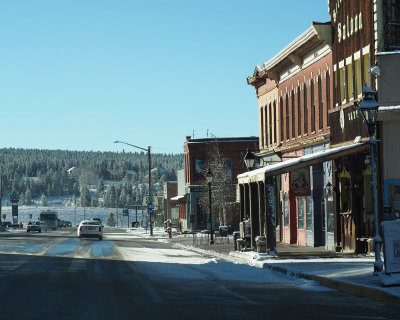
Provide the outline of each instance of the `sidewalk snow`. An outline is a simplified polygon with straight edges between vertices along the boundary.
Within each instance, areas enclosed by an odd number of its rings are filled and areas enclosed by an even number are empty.
[[[400,286],[389,286],[397,283],[400,279],[400,275],[384,276],[377,277],[373,275],[374,257],[353,257],[349,258],[337,257],[332,258],[312,257],[306,257],[298,259],[282,259],[250,251],[242,252],[232,250],[229,254],[216,251],[211,245],[209,249],[203,249],[193,246],[185,244],[181,244],[177,243],[171,243],[176,247],[188,249],[205,255],[212,256],[232,262],[235,264],[246,264],[250,266],[278,271],[291,277],[297,277],[300,281],[311,280],[328,287],[377,300],[385,300],[400,301]],[[153,231],[153,238],[159,241],[170,242],[167,233],[162,229],[155,228]],[[150,237],[150,235],[143,232],[143,230],[138,229],[136,230],[130,230],[130,235]],[[173,242],[193,235],[173,235]]]

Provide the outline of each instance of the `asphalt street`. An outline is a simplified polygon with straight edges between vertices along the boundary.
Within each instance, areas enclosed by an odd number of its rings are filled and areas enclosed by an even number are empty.
[[[16,232],[0,234],[0,305],[1,319],[400,319],[400,306],[356,297],[331,290],[305,290],[290,279],[279,281],[247,281],[239,278],[227,280],[211,270],[219,264],[210,265],[206,268],[200,268],[190,259],[208,259],[195,253],[189,256],[185,250],[174,248],[153,238],[134,238],[124,234],[125,230],[106,229],[103,241],[86,239],[79,241],[74,229],[36,233]],[[168,254],[180,263],[163,262],[156,259],[162,254]],[[225,266],[232,270],[238,266],[226,262]],[[243,272],[248,273],[255,269],[249,266]],[[271,272],[266,269],[258,272]]]

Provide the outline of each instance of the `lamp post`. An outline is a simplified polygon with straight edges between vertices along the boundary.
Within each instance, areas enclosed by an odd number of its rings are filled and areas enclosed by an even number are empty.
[[[211,186],[213,178],[213,175],[210,168],[208,168],[208,170],[206,174],[206,179],[208,184],[209,198],[209,212],[210,230],[210,236],[211,236],[210,240],[210,244],[214,244],[213,236],[212,223],[212,215],[211,211],[212,207],[211,192]]]
[[[248,170],[249,171],[251,171],[254,166],[255,160],[256,159],[254,154],[251,152],[249,148],[248,148],[246,153],[243,159]]]
[[[373,204],[375,228],[375,235],[374,239],[375,247],[375,252],[374,275],[377,275],[382,272],[383,268],[383,264],[380,253],[382,240],[379,231],[378,206],[377,197],[376,167],[375,150],[375,145],[377,141],[375,140],[374,136],[377,122],[377,118],[379,105],[374,98],[374,92],[366,85],[362,92],[363,96],[363,100],[362,101],[358,108],[358,110],[367,126],[367,128],[370,139],[369,138],[371,157],[371,176],[372,174],[371,183],[373,195]]]
[[[147,149],[131,144],[121,141],[114,141],[114,143],[120,143],[125,144],[144,151],[147,151],[148,155],[148,165],[149,183],[149,198],[151,202],[152,200],[152,190],[151,171],[151,148],[149,145]],[[152,218],[152,214],[149,214],[150,220],[150,234],[152,237],[153,233]]]

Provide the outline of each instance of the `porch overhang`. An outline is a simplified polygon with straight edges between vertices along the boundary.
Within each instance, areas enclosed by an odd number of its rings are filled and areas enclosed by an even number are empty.
[[[369,149],[369,142],[361,142],[329,149],[306,155],[300,157],[277,163],[244,173],[237,176],[239,184],[245,184],[255,182],[264,182],[266,177],[282,174],[305,167],[342,157],[351,154],[363,151]]]

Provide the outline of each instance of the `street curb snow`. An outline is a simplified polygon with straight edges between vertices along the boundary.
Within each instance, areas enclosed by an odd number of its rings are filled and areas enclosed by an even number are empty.
[[[275,272],[278,272],[293,277],[316,281],[323,286],[343,292],[353,295],[367,298],[378,301],[400,302],[400,296],[393,295],[383,290],[383,289],[359,285],[355,283],[313,275],[301,272],[294,271],[288,268],[274,265],[264,261],[255,260],[254,262],[251,262],[247,259],[241,258],[232,251],[229,255],[211,250],[201,249],[193,246],[174,243],[170,243],[175,247],[181,248],[197,252],[202,254],[209,255],[235,263],[241,263],[260,268],[265,268]]]

